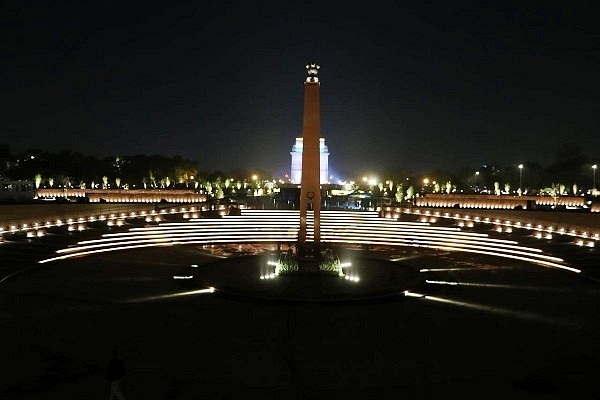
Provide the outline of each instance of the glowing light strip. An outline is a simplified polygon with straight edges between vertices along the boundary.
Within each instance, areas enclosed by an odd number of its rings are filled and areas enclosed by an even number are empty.
[[[413,233],[409,235],[403,235],[383,234],[376,232],[363,231],[359,229],[350,231],[342,232],[331,231],[326,229],[321,229],[321,237],[353,237],[357,235],[361,236],[366,235],[375,235],[378,239],[387,238],[401,240],[422,240],[426,242],[430,242],[434,239],[444,242],[448,241],[454,243],[486,243],[492,246],[498,247],[515,248],[523,248],[523,246],[518,246],[517,242],[497,240],[489,240],[485,237],[481,237],[474,240],[475,238],[468,239],[453,235],[447,235],[445,236],[437,234],[436,235],[428,234]],[[542,253],[541,249],[530,248],[532,252],[537,252]]]
[[[220,243],[241,241],[252,242],[260,242],[269,239],[276,241],[286,241],[279,232],[273,235],[258,238],[254,237],[224,236],[211,236],[205,239],[198,240],[192,237],[187,237],[185,241],[177,241],[173,239],[165,239],[165,241],[172,240],[172,244],[199,244]],[[93,246],[85,246],[81,248],[70,248],[61,250],[60,252],[78,252],[70,256],[93,254],[99,252],[117,250],[141,247],[151,246],[168,245],[168,243],[162,243],[155,241],[151,244],[147,244],[144,246],[140,246],[137,240],[138,246],[132,246],[130,242],[126,242],[129,246],[122,246],[109,249],[99,250],[98,247],[105,247],[109,245],[113,245],[116,243],[105,244],[101,244]],[[531,262],[540,263],[551,266],[557,267],[557,263],[550,263],[530,257],[519,257],[508,254],[491,252],[487,251],[483,252],[472,249],[466,249],[463,247],[458,248],[454,247],[445,247],[453,251],[464,251],[490,255],[517,259]],[[563,260],[547,256],[537,255],[556,261],[561,261]],[[558,267],[576,272],[581,271],[563,266]],[[292,241],[296,239],[295,235],[291,235],[287,240]],[[438,247],[440,246],[422,244],[423,247]],[[389,245],[398,245],[398,242],[386,243]],[[526,254],[522,252],[513,252],[517,254]],[[84,251],[94,249],[98,249],[93,251]],[[60,259],[59,257],[49,260]],[[373,243],[370,240],[368,243]]]
[[[491,239],[486,236],[478,235],[479,240],[483,240],[492,242],[497,243],[518,243],[516,242],[503,240],[501,239]],[[188,234],[190,230],[171,230],[170,233],[172,234],[177,233]],[[120,234],[111,234],[105,236],[107,237],[122,237],[128,234],[118,233]],[[220,230],[228,228],[233,229],[237,229],[231,227],[222,225],[218,225],[213,229],[220,229]],[[352,229],[352,233],[356,232],[365,233],[365,228],[358,228]],[[327,226],[323,226],[322,232],[326,234],[331,230]],[[149,231],[144,232],[144,237],[153,234]],[[529,251],[533,251],[542,252],[538,249],[533,249]],[[297,225],[286,228],[293,229],[297,227]],[[373,232],[380,236],[383,234],[380,232]],[[247,228],[248,224],[246,222],[243,227]],[[457,233],[457,234],[462,236],[462,233]],[[414,230],[410,232],[414,234]],[[439,238],[439,234],[435,236]],[[256,229],[262,229],[260,228],[253,228]],[[366,231],[369,232],[368,228]],[[206,230],[206,227],[203,228]]]
[[[581,273],[581,270],[563,265],[556,262],[551,262],[528,257],[516,256],[508,254],[500,253],[495,253],[486,251],[472,250],[462,250],[458,248],[448,247],[441,247],[439,248],[451,251],[464,251],[472,253],[482,254],[494,256],[497,256],[519,260],[546,266],[553,267],[566,270],[577,273]],[[557,259],[562,262],[562,259]]]
[[[53,261],[61,260],[69,258],[84,256],[92,254],[123,250],[136,249],[141,248],[163,246],[170,246],[173,244],[168,243],[164,244],[149,244],[143,245],[125,246],[113,248],[93,250],[91,251],[86,251],[79,253],[74,253],[42,260],[37,262],[41,264]]]
[[[194,243],[210,243],[228,241],[250,241],[254,242],[269,239],[277,241],[282,241],[286,239],[280,233],[276,232],[260,238],[235,235],[233,236],[215,236],[214,233],[204,240],[199,241],[193,236],[186,236],[186,241],[175,241],[175,238],[170,238],[166,237],[161,241],[165,242],[173,240],[173,244]],[[93,248],[104,247],[116,244],[114,243],[92,245],[78,248],[69,248],[57,251],[57,253],[78,251],[78,254],[90,254],[94,252],[81,252],[81,250],[88,250]],[[380,240],[376,243],[391,245],[415,245],[408,243],[399,243],[398,241],[390,242],[383,242]],[[431,243],[427,243],[423,242],[418,245],[428,247],[440,247],[435,242]],[[460,247],[445,247],[454,251],[468,251],[462,246]],[[556,261],[562,261],[562,259],[541,255],[536,256]],[[481,253],[497,256],[504,256],[500,253],[493,253],[488,251]],[[152,245],[158,245],[165,244],[155,238]],[[365,242],[361,237],[360,243],[373,243],[375,242],[372,238],[369,242]],[[291,233],[288,239],[295,240],[295,234]],[[135,243],[139,244],[140,241],[124,242],[130,244]],[[511,252],[515,254],[527,254],[520,251],[518,252]],[[126,247],[119,247],[114,249],[132,248],[131,246]],[[530,261],[532,258],[516,258]],[[472,248],[469,252],[478,252]],[[482,247],[478,246],[471,246],[476,249]],[[347,238],[343,241],[351,240],[353,238]],[[571,269],[575,272],[580,270]],[[540,260],[535,260],[539,262]]]
[[[84,252],[94,249],[99,249],[117,246],[132,245],[146,243],[146,246],[157,246],[173,244],[210,243],[217,240],[221,242],[225,241],[229,241],[233,243],[274,241],[275,242],[297,241],[297,233],[293,232],[286,235],[281,232],[261,232],[260,234],[256,233],[252,236],[228,235],[223,234],[201,235],[187,235],[168,237],[160,239],[154,238],[151,240],[125,240],[95,243],[86,245],[79,247],[73,247],[57,250],[56,253],[61,254],[80,252],[83,254],[82,249]],[[124,248],[123,247],[115,248],[115,250]]]
[[[495,253],[487,251],[472,250],[472,249],[462,247],[458,247],[418,244],[404,244],[405,246],[430,248],[438,250],[456,251],[488,255],[496,257],[500,257],[509,258],[545,266],[558,268],[577,273],[581,273],[581,270],[573,268],[557,263],[536,259],[538,258],[530,258],[501,253]],[[374,243],[373,241],[359,240],[355,240],[351,241],[347,240],[332,240],[333,243],[343,243],[362,244],[369,245],[374,244],[394,246],[400,245],[399,243],[381,242]]]
[[[459,284],[458,282],[452,281],[442,281],[426,280],[425,282],[429,284],[448,285],[454,286],[458,286]]]
[[[163,242],[171,240],[176,240],[182,236],[188,240],[195,239],[198,237],[211,237],[225,233],[221,231],[199,232],[188,232],[179,230],[175,232],[169,232],[168,236],[163,234],[159,235],[155,234],[150,237],[148,236],[130,235],[129,237],[109,238],[98,240],[83,241],[79,243],[79,249],[86,249],[112,245],[116,242],[123,242],[123,238],[132,243],[138,243],[152,239],[153,242]],[[295,238],[296,232],[294,231],[283,232],[270,229],[265,231],[260,228],[256,228],[249,233],[255,236],[264,236],[281,235],[285,239],[285,234]],[[469,245],[473,246],[476,244],[463,241],[459,241],[442,237],[435,237],[439,242],[450,242],[457,245]],[[538,249],[533,249],[516,246],[501,246],[495,245],[494,248],[503,247],[509,249],[527,250],[536,252],[542,252]],[[245,232],[236,232],[228,233],[239,240],[241,240],[248,237]],[[56,252],[63,253],[77,251],[77,248],[65,248]],[[421,236],[409,236],[401,238],[404,240],[420,240]],[[357,236],[366,233],[358,231],[354,231]],[[422,243],[434,243],[430,239]],[[343,236],[347,238],[354,238],[347,236]],[[327,237],[326,233],[323,237]]]
[[[207,244],[228,241],[234,242],[283,241],[296,239],[295,223],[287,232],[281,232],[281,225],[271,221],[257,220],[262,224],[270,225],[248,228],[249,221],[239,217],[232,217],[228,219],[201,219],[192,225],[184,223],[166,224],[160,227],[136,228],[135,233],[131,232],[104,235],[103,239],[81,242],[79,247],[73,247],[57,251],[58,254],[73,252],[72,256],[86,255],[109,250],[109,246],[122,245],[111,249],[114,250],[161,245],[193,243]],[[393,232],[393,234],[383,234],[380,230],[370,229],[360,226],[356,228],[348,228],[348,224],[360,225],[363,218],[348,218],[346,212],[339,212],[338,219],[343,222],[343,233],[326,227],[321,234],[324,239],[334,242],[349,242],[365,244],[379,244],[384,245],[441,248],[451,251],[463,251],[512,258],[556,267],[562,259],[539,254],[533,255],[526,252],[542,253],[541,249],[529,248],[513,244],[517,242],[488,238],[487,235],[477,234],[464,235],[461,231],[442,229],[432,229],[428,224],[416,223],[411,226],[417,230],[431,230],[437,233],[426,235],[409,230],[399,233],[396,227],[400,224],[394,221],[382,223],[378,216],[375,225]],[[558,267],[575,272],[581,271],[561,265]],[[240,232],[239,227],[243,225],[245,229]],[[232,219],[236,224],[230,224]],[[58,257],[48,260],[61,259]],[[441,236],[442,232],[448,236]],[[490,252],[491,248],[497,252]]]
[[[204,240],[195,240],[183,242],[173,242],[174,245],[193,244],[205,244],[207,245],[214,244],[243,243],[263,243],[266,241],[261,238],[250,238],[242,240],[237,242],[231,238],[227,238]],[[297,237],[295,238],[289,238],[286,242],[286,240],[273,239],[272,241],[275,242],[275,241],[284,243],[288,242],[290,243],[294,243],[297,241]]]
[[[249,231],[259,234],[263,232],[281,232],[286,230],[296,232],[295,227],[286,227],[284,226],[275,228],[269,227],[248,227],[246,224],[244,231],[240,233],[239,229],[226,226],[212,229],[203,229],[199,230],[195,229],[185,230],[180,229],[160,232],[146,232],[140,235],[138,231],[123,235],[106,235],[101,239],[92,240],[79,242],[79,244],[88,244],[120,240],[120,238],[138,239],[161,238],[168,233],[170,237],[183,236],[187,236],[191,234],[202,235],[200,234],[208,235],[231,230],[239,234],[243,234]],[[378,237],[394,238],[407,240],[418,240],[424,238],[429,240],[433,238],[442,241],[462,242],[466,243],[473,242],[473,238],[468,238],[454,237],[455,235],[448,236],[416,233],[406,234],[385,234],[377,231],[371,232],[367,230],[355,229],[339,232],[325,228],[321,230],[322,236],[335,235],[340,236],[363,235],[375,235]],[[499,239],[490,240],[486,237],[478,237],[478,241],[492,244],[496,246],[505,246],[517,248],[522,248],[522,246],[514,246],[517,242],[497,240]],[[542,252],[540,249],[530,248],[534,252]]]
[[[120,301],[126,303],[137,303],[154,301],[173,298],[183,296],[213,293],[217,290],[213,287],[209,287],[208,289],[203,289],[192,291],[182,292],[171,294],[164,295],[150,296],[145,297],[126,300]]]
[[[327,221],[327,219],[322,219],[322,224],[326,227],[330,225],[333,226],[346,226],[349,224],[354,224],[363,228],[392,230],[393,231],[402,230],[402,224],[410,224],[405,226],[405,228],[413,228],[417,227],[421,229],[426,229],[433,232],[438,231],[446,231],[450,230],[455,231],[460,235],[469,236],[488,236],[483,234],[470,232],[461,232],[459,228],[451,227],[432,227],[427,224],[419,223],[405,223],[394,221],[386,221],[379,218],[374,218],[372,221],[364,218],[359,219],[343,217],[341,222],[333,221]],[[219,220],[212,220],[214,224],[221,226],[225,223],[230,224],[231,220],[222,222]],[[248,221],[244,222],[243,217],[229,217],[232,218],[236,218],[239,223],[246,224]],[[264,221],[264,223],[277,224],[276,222],[271,221],[251,219],[250,221]],[[203,221],[203,224],[208,223],[206,219],[197,221]],[[491,240],[503,240],[501,239],[488,239]],[[177,223],[175,224],[182,225],[182,223]],[[275,215],[271,218],[277,218]],[[137,230],[141,228],[133,228]],[[299,224],[295,223],[296,227]]]
[[[491,313],[504,315],[515,318],[540,322],[552,325],[556,325],[574,328],[580,328],[580,324],[575,322],[561,319],[545,317],[539,314],[513,310],[505,308],[454,300],[406,291],[403,294],[408,297],[412,297],[458,306]]]
[[[270,229],[272,230],[257,230],[259,229],[248,232],[242,232],[235,230],[230,232],[226,230],[213,230],[206,232],[188,232],[184,231],[175,233],[169,232],[144,236],[136,235],[123,236],[116,238],[113,237],[79,242],[78,246],[110,244],[128,241],[162,242],[179,238],[198,237],[211,237],[215,235],[222,235],[227,234],[232,236],[245,237],[248,235],[260,236],[267,235],[290,235],[297,236],[297,230],[291,230],[285,231]],[[62,252],[67,252],[72,251],[76,247],[70,247],[59,251]]]
[[[378,244],[394,246],[400,245],[417,247],[421,246],[426,247],[437,247],[446,246],[449,244],[454,244],[453,251],[460,249],[493,249],[499,251],[504,251],[509,254],[531,255],[524,251],[529,251],[540,254],[533,254],[539,258],[550,260],[558,262],[564,261],[560,258],[544,255],[537,249],[515,246],[482,246],[476,242],[464,244],[450,239],[440,239],[439,242],[428,240],[419,241],[407,239],[401,239],[390,241],[385,241],[381,238],[361,237],[357,234],[357,236],[349,236],[341,238],[334,236],[321,235],[324,240],[341,243],[345,241],[354,241],[358,240],[361,243],[365,243],[363,239],[368,238],[370,244]]]
[[[458,286],[473,287],[483,287],[487,288],[508,289],[512,289],[532,291],[554,292],[559,293],[580,293],[580,291],[575,289],[567,288],[549,287],[529,286],[525,285],[503,284],[476,283],[468,282],[458,282]],[[595,293],[600,293],[600,291],[592,291]],[[585,292],[589,293],[590,289]]]
[[[487,249],[491,250],[502,251],[509,254],[524,255],[529,255],[534,256],[538,258],[556,261],[560,262],[564,261],[561,258],[545,255],[535,249],[527,247],[503,246],[483,246],[478,243],[470,243],[464,244],[459,242],[455,242],[455,247],[461,247],[472,249]],[[423,241],[424,244],[430,245],[434,245],[437,243],[433,241]],[[453,241],[447,241],[451,243]]]
[[[439,272],[454,271],[473,270],[479,270],[479,268],[471,267],[467,267],[469,268],[446,268],[426,269],[420,269],[419,272]],[[503,267],[506,268],[508,267]]]
[[[57,254],[70,253],[83,250],[83,251],[117,245],[121,245],[122,246],[126,244],[132,245],[136,245],[145,244],[148,246],[169,244],[172,240],[169,238],[165,238],[159,239],[154,237],[151,241],[145,240],[138,240],[134,239],[130,240],[125,240],[114,242],[103,242],[93,245],[86,245],[77,247],[73,247],[62,249],[56,251]]]

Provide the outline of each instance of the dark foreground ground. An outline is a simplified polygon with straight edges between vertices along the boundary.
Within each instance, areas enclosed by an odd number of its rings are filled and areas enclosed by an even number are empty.
[[[191,264],[203,265],[216,260],[197,248],[181,247],[118,252],[35,266],[43,251],[23,244],[2,243],[3,271],[27,269],[0,282],[0,325],[4,371],[0,376],[0,399],[107,399],[109,392],[103,373],[113,347],[120,349],[128,372],[122,386],[127,399],[305,399],[464,398],[599,398],[600,350],[599,312],[600,288],[595,281],[570,273],[512,261],[461,254],[439,254],[411,249],[381,255],[400,258],[398,269],[410,269],[421,276],[420,284],[410,291],[427,297],[398,297],[341,303],[263,301],[215,292],[170,296],[200,289],[198,282],[174,280],[172,276]],[[438,271],[418,272],[421,268]]]

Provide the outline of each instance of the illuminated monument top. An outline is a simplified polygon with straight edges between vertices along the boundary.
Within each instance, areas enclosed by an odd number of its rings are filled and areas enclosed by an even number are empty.
[[[320,68],[320,66],[319,65],[315,63],[311,63],[311,64],[306,65],[307,72],[308,76],[307,75],[306,82],[318,83],[317,82],[319,81],[317,75]]]

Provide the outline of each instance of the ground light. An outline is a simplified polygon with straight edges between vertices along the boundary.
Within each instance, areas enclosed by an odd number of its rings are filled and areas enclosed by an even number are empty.
[[[196,290],[192,291],[180,292],[170,294],[154,296],[149,296],[145,297],[126,300],[123,302],[132,303],[138,303],[154,301],[184,296],[196,295],[201,294],[212,294],[217,290],[213,287],[209,287],[205,289]]]
[[[274,267],[274,270],[266,271],[260,275],[260,279],[273,279],[278,276],[297,273],[299,269],[298,262],[294,255],[284,254],[276,260],[270,260],[266,262],[268,266]],[[344,269],[348,269],[353,265],[349,262],[342,262],[337,258],[323,259],[319,264],[319,271],[322,273],[326,273],[339,276],[357,282],[359,280],[358,276],[353,276],[350,278],[344,273]]]

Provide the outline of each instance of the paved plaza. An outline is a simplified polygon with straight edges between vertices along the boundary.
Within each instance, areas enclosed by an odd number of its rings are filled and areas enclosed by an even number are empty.
[[[81,238],[55,235],[35,244],[25,240],[7,241],[0,246],[1,255],[16,273],[0,282],[0,318],[4,342],[3,353],[9,367],[1,379],[0,397],[9,399],[44,399],[67,398],[106,399],[110,391],[103,377],[112,348],[118,347],[128,370],[122,386],[127,399],[325,399],[338,398],[355,399],[460,397],[561,398],[591,398],[600,396],[595,379],[600,371],[598,313],[600,287],[592,276],[484,256],[408,248],[356,253],[357,257],[394,259],[399,276],[419,276],[418,283],[396,296],[375,296],[355,302],[302,301],[288,302],[217,291],[206,291],[201,280],[173,280],[193,264],[214,268],[224,261],[193,245],[123,251],[40,264],[35,261]],[[243,289],[257,268],[248,263],[248,274],[239,276],[238,287]],[[588,271],[594,267],[595,252],[586,255]],[[238,276],[225,266],[222,273],[235,281]],[[356,284],[370,285],[366,277]],[[248,287],[260,281],[257,274]],[[98,236],[92,231],[79,235]],[[240,257],[237,269],[245,266]]]

